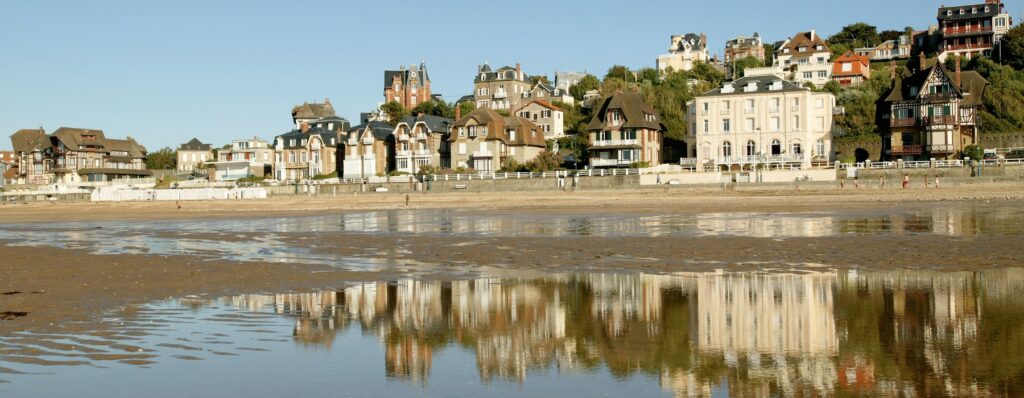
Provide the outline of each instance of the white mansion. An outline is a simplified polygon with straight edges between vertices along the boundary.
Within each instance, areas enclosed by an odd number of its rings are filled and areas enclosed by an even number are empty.
[[[774,76],[753,76],[726,83],[720,88],[701,94],[687,104],[690,122],[687,143],[689,155],[706,168],[729,170],[750,170],[758,164],[810,166],[812,162],[826,162],[832,160],[831,134],[835,99],[831,93],[819,93]]]

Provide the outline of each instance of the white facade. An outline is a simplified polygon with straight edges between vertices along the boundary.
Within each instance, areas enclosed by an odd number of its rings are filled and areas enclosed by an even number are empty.
[[[774,66],[780,67],[788,73],[788,79],[801,85],[808,82],[812,83],[817,87],[822,87],[831,80],[833,67],[831,62],[832,52],[814,30],[803,32],[785,42],[776,53]]]
[[[814,162],[829,162],[833,156],[831,136],[835,98],[831,93],[818,93],[774,77],[746,77],[735,82],[727,83],[721,88],[699,96],[687,104],[690,123],[687,144],[690,155],[700,165],[730,170],[746,170],[757,164],[772,164],[809,166]]]
[[[550,140],[560,138],[565,136],[564,129],[564,112],[559,108],[540,102],[534,101],[521,108],[516,114],[531,121],[544,133],[545,140]]]

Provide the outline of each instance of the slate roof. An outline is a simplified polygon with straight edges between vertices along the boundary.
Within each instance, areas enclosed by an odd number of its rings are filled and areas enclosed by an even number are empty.
[[[45,130],[41,129],[23,129],[16,132],[11,136],[12,147],[15,153],[27,153],[32,152],[36,149],[44,149],[52,146],[49,137],[46,135]]]
[[[732,81],[731,83],[735,91],[732,93],[722,93],[722,86],[699,95],[696,97],[702,97],[726,95],[745,95],[761,93],[773,93],[799,91],[809,91],[810,89],[780,78],[773,76],[748,76]],[[757,84],[756,91],[750,92],[744,90],[747,85],[752,82]],[[781,90],[770,90],[769,87],[775,82],[781,82],[782,86]]]
[[[410,117],[406,117],[401,120],[401,122],[406,124],[411,127],[420,122],[424,123],[430,131],[443,133],[446,132],[446,127],[454,124],[454,120],[452,119],[431,115],[420,115],[422,116]]]
[[[505,66],[492,71],[489,65],[485,64],[479,68],[474,81],[477,83],[484,81],[488,82],[495,81],[526,81],[519,78],[516,74],[516,68],[508,66]],[[487,76],[485,80],[481,80],[481,75]],[[525,72],[522,77],[525,79]]]
[[[988,4],[973,4],[958,6],[942,7],[938,8],[937,17],[938,21],[958,21],[979,18],[990,18],[1002,13],[1004,6],[1002,3]],[[989,7],[989,11],[985,13],[985,7]],[[978,13],[972,13],[972,9],[976,9]],[[952,11],[952,15],[947,15],[947,11]],[[958,11],[964,10],[963,16]]]
[[[112,151],[122,151],[127,152],[129,157],[138,158],[146,157],[147,149],[130,137],[126,139],[112,139],[106,138],[102,130],[61,127],[54,132],[51,137],[61,143],[66,147],[72,150],[77,150],[82,147],[90,148],[104,153],[108,153]],[[86,137],[95,137],[92,139],[86,139]]]
[[[368,133],[373,135],[376,140],[384,141],[394,132],[395,127],[388,123],[380,121],[373,121],[353,127],[349,131],[349,138],[353,134],[355,134],[357,139],[362,139],[364,134]]]
[[[306,132],[296,129],[290,131],[286,133],[282,134],[275,138],[275,142],[278,138],[283,139],[283,148],[288,149],[303,148],[302,139],[306,139],[307,141],[314,136],[319,136],[326,147],[337,147],[337,138],[332,145],[331,139],[337,137],[337,133],[320,127],[311,127]],[[291,145],[291,140],[295,139],[295,145]]]
[[[186,143],[180,145],[178,149],[180,151],[209,151],[213,148],[211,144],[205,144],[200,141],[196,138],[194,138]]]
[[[660,115],[654,108],[645,103],[641,96],[637,93],[629,92],[618,93],[604,100],[598,111],[587,126],[588,131],[602,131],[606,125],[605,119],[606,115],[609,110],[621,110],[625,120],[621,127],[626,128],[643,128],[660,131],[664,131],[667,129],[662,125]],[[655,115],[654,121],[648,121],[644,116],[645,113]]]
[[[906,70],[898,76],[892,89],[886,97],[885,102],[896,102],[916,99],[925,93],[922,87],[933,71],[944,74],[947,78],[954,90],[953,94],[961,97],[961,106],[982,106],[982,97],[989,82],[975,71],[961,71],[961,85],[957,86],[953,74],[947,71],[941,62],[931,59],[926,61],[924,68],[919,68],[915,71]],[[917,95],[911,95],[911,87],[916,87],[918,91]]]
[[[385,70],[384,77],[384,88],[391,88],[395,77],[397,76],[401,82],[403,86],[408,85],[410,80],[412,68],[406,69],[405,68],[398,70]],[[421,63],[417,69],[418,80],[423,87],[429,80],[429,75],[426,68],[425,63]]]

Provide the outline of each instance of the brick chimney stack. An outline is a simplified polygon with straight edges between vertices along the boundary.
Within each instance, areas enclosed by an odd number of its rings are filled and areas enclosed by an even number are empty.
[[[461,108],[462,110],[461,104],[456,104],[455,115],[455,120],[457,121],[461,119],[462,117],[462,113]]]
[[[924,70],[926,66],[926,56],[923,50],[919,54],[919,61],[918,70]]]
[[[895,80],[897,76],[897,65],[895,61],[893,60],[894,61],[890,61],[889,70],[890,68],[890,79]]]
[[[518,63],[516,65],[516,78],[520,80],[525,80],[525,78],[522,74],[521,65],[522,64]]]

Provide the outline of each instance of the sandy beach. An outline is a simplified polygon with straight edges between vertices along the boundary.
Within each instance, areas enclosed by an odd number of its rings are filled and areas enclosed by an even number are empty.
[[[769,238],[734,236],[686,237],[553,237],[449,236],[345,233],[317,236],[299,233],[288,237],[294,245],[311,245],[307,240],[316,239],[313,251],[328,251],[336,255],[431,264],[430,278],[460,278],[478,270],[512,274],[537,271],[614,271],[675,272],[688,271],[838,268],[920,268],[969,269],[1012,266],[1024,263],[1019,234],[980,234],[972,236],[907,235]],[[524,211],[555,214],[695,214],[711,212],[811,212],[853,210],[886,211],[904,206],[942,206],[953,203],[982,206],[1019,204],[1024,197],[1024,186],[1016,184],[993,185],[954,189],[759,191],[685,190],[599,191],[509,194],[501,193],[414,194],[405,206],[406,195],[382,194],[339,197],[289,197],[256,201],[212,202],[164,203],[57,203],[5,204],[0,207],[0,223],[46,224],[59,221],[119,221],[136,222],[221,218],[242,219],[276,216],[303,216],[391,209],[452,209],[479,215],[506,215]],[[44,331],[68,325],[68,321],[88,321],[108,310],[169,297],[266,292],[310,291],[344,286],[347,282],[377,280],[404,276],[403,269],[356,271],[317,265],[203,260],[192,256],[128,255],[103,255],[53,247],[21,247],[8,240],[0,249],[0,312],[9,314],[0,324],[0,333],[24,330]]]

